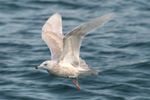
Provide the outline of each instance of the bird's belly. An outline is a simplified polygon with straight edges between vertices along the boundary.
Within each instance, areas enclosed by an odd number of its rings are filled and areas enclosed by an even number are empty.
[[[60,77],[66,78],[73,77],[77,77],[78,76],[78,72],[77,68],[74,67],[62,66],[58,68],[57,71],[56,73],[55,71],[55,76]]]

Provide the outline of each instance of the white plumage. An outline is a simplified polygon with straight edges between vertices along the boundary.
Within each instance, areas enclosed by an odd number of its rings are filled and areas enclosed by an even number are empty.
[[[66,78],[76,78],[76,81],[73,80],[74,84],[76,84],[77,87],[80,91],[81,89],[78,83],[78,77],[87,74],[98,74],[98,71],[89,69],[88,66],[84,60],[83,60],[79,57],[80,51],[80,46],[83,39],[85,35],[86,35],[91,31],[101,26],[110,20],[114,15],[113,13],[104,15],[105,16],[99,17],[79,26],[71,31],[64,37],[62,31],[62,24],[61,15],[57,13],[50,17],[44,25],[42,29],[42,38],[48,46],[51,52],[51,60],[46,61],[41,64],[41,65],[35,68],[39,69],[37,68],[43,68],[47,70],[48,72],[54,76],[56,76]]]

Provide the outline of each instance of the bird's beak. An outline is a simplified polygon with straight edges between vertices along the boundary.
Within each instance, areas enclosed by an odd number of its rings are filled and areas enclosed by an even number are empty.
[[[39,66],[35,67],[35,69],[43,68],[41,67],[43,66]]]

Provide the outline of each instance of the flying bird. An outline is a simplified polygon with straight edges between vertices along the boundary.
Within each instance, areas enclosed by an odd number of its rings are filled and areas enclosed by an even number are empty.
[[[83,76],[87,74],[93,74],[97,75],[98,74],[98,70],[91,70],[83,59],[79,57],[81,43],[85,35],[86,35],[91,31],[101,26],[113,18],[114,14],[113,13],[107,14],[101,17],[99,17],[95,19],[81,25],[74,29],[64,36],[62,32],[62,19],[60,14],[58,13],[57,13],[53,15],[47,20],[42,29],[42,38],[45,42],[49,48],[51,53],[51,60],[44,61],[41,65],[36,67],[36,69],[42,68],[48,71],[51,75],[64,78],[71,78],[78,89],[81,90],[80,86],[79,88],[78,77]]]

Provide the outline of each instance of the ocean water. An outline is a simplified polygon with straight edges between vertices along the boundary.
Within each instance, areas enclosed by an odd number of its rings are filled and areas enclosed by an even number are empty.
[[[149,0],[0,0],[0,100],[150,100],[150,5]],[[99,76],[89,75],[79,78],[79,84],[83,91],[79,91],[73,83],[71,79],[66,79],[54,77],[50,75],[44,70],[35,70],[35,67],[44,61],[50,59],[50,53],[48,48],[41,38],[41,30],[48,17],[57,12],[62,15],[63,23],[63,33],[65,34],[77,26],[90,20],[108,13],[115,13],[116,17],[103,26],[85,37],[82,43],[80,56],[85,60],[91,69],[97,69],[100,71]]]

